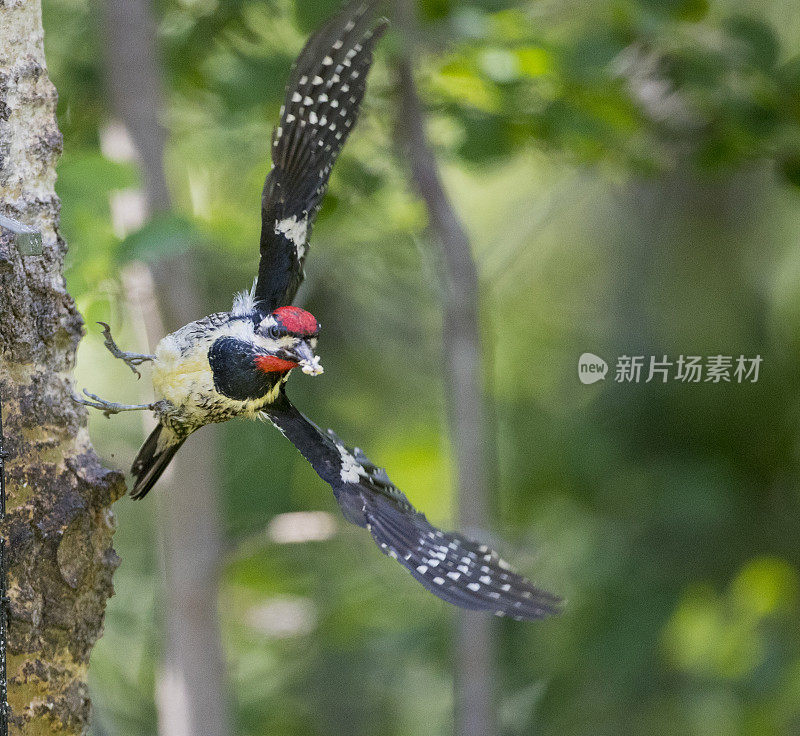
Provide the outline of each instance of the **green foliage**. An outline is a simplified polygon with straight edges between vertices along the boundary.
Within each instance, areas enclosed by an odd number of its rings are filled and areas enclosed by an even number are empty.
[[[800,217],[800,67],[798,27],[764,4],[699,0],[592,0],[560,3],[423,1],[416,69],[448,188],[469,230],[482,277],[484,338],[498,468],[493,486],[499,544],[520,568],[569,599],[566,616],[537,626],[499,622],[498,702],[504,734],[782,734],[797,731],[800,672],[797,436],[800,344]],[[449,734],[451,610],[423,592],[356,529],[345,527],[327,487],[269,426],[241,422],[216,428],[222,443],[220,502],[228,547],[221,600],[239,734]],[[58,180],[69,252],[67,282],[86,318],[125,324],[119,343],[134,345],[140,326],[122,304],[119,268],[133,259],[156,259],[191,243],[209,312],[229,307],[232,292],[249,286],[257,264],[259,195],[272,131],[292,57],[336,1],[160,0],[157,6],[166,85],[167,173],[176,209],[133,232],[114,232],[110,201],[140,184],[134,163],[112,163],[99,147],[111,111],[104,91],[98,6],[85,0],[44,0],[48,62],[60,94],[59,115],[66,142]],[[437,256],[394,142],[391,55],[403,42],[393,29],[381,48],[362,121],[341,157],[312,241],[304,303],[322,320],[323,377],[292,376],[292,396],[313,419],[366,449],[434,521],[448,525],[454,517],[443,389]],[[119,503],[117,594],[91,665],[99,736],[157,733],[153,694],[161,637],[153,505]],[[578,384],[574,362],[587,349],[611,361],[621,354],[762,354],[764,368],[758,384]],[[78,383],[123,401],[137,401],[134,377],[107,357],[92,329],[80,352]],[[304,544],[277,544],[264,531],[275,515],[300,509],[332,512],[334,537]],[[93,438],[104,457],[126,467],[143,435],[137,417],[92,418]],[[304,625],[287,633],[270,626],[276,611]]]
[[[185,217],[171,213],[161,213],[152,217],[139,229],[122,240],[119,247],[124,256],[125,260],[139,260],[145,262],[156,262],[161,259],[176,256],[188,250],[202,239],[193,223]]]

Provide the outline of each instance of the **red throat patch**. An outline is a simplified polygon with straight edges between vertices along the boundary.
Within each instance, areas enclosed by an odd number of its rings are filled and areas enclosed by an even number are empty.
[[[294,368],[297,367],[297,363],[272,356],[266,356],[260,355],[255,358],[255,363],[258,369],[264,372],[285,372]]]
[[[311,336],[316,335],[319,331],[319,323],[313,315],[306,311],[298,307],[292,306],[283,306],[274,310],[273,314],[288,331],[295,334]]]

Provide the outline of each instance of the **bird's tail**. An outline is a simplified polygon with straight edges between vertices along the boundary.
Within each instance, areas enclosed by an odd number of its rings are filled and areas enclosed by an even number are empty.
[[[130,492],[132,499],[140,499],[144,497],[158,480],[186,438],[180,437],[167,427],[159,423],[142,446],[130,470],[135,477],[135,482]]]

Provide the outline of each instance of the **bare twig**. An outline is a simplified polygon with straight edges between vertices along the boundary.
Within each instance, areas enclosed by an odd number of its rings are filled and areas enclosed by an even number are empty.
[[[204,733],[208,736],[227,736],[230,731],[224,661],[217,612],[219,563],[222,545],[216,490],[213,432],[204,432],[191,439],[174,461],[168,487],[159,496],[158,520],[165,575],[166,648],[157,685],[160,733],[176,736]],[[162,98],[153,13],[150,0],[108,0],[105,4],[108,41],[107,67],[114,108],[130,133],[142,167],[148,214],[169,210],[171,205],[163,163],[166,134],[159,122]],[[142,279],[147,288],[155,284],[160,310],[151,290],[145,295],[150,307],[148,325],[151,348],[162,335],[154,333],[163,321],[170,331],[205,314],[190,255],[162,259],[152,270],[152,279]]]
[[[440,247],[444,269],[444,296],[443,339],[447,376],[450,434],[456,458],[460,524],[467,529],[485,529],[488,519],[488,503],[486,427],[486,410],[481,383],[481,354],[479,320],[479,279],[468,236],[445,192],[435,157],[425,132],[425,118],[412,73],[409,46],[414,36],[413,16],[408,0],[398,0],[395,5],[399,24],[406,37],[405,52],[396,62],[400,102],[397,126],[405,160],[409,163],[413,183],[426,205],[431,230]],[[492,679],[493,651],[490,620],[484,616],[466,611],[459,612],[456,647],[455,736],[490,736],[495,732],[492,710]]]

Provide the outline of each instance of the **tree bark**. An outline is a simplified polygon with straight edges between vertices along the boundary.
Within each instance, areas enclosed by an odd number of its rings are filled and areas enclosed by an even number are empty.
[[[221,524],[217,498],[216,453],[213,430],[208,428],[190,437],[172,463],[171,471],[157,489],[158,519],[165,576],[166,646],[158,679],[156,696],[159,713],[159,731],[166,736],[225,736],[230,733],[225,670],[217,608],[219,567],[222,553]],[[131,135],[142,169],[148,214],[169,211],[171,204],[163,163],[166,134],[159,122],[162,100],[154,18],[149,0],[106,0],[107,65],[108,81],[114,107]],[[164,323],[168,332],[205,315],[190,253],[161,260],[151,268],[161,312],[148,323],[151,350],[162,335],[153,335],[154,323]]]
[[[71,399],[75,350],[82,334],[82,320],[66,290],[62,272],[66,246],[58,231],[60,203],[54,192],[55,166],[63,142],[55,120],[56,93],[46,73],[40,0],[0,3],[0,211],[42,232],[44,255],[21,258],[8,232],[0,232],[0,392],[3,400],[8,510],[4,533],[9,540],[8,696],[11,709],[11,734],[85,734],[90,709],[86,680],[89,654],[102,629],[105,605],[113,591],[111,578],[118,561],[111,544],[115,518],[110,505],[126,491],[121,474],[103,468],[91,447],[86,427],[86,411]]]
[[[455,457],[460,526],[466,530],[486,529],[489,520],[488,493],[486,411],[482,387],[479,309],[479,279],[467,234],[452,206],[442,183],[434,154],[427,140],[423,108],[417,93],[408,53],[398,60],[397,69],[402,108],[399,114],[398,129],[415,186],[427,207],[431,231],[440,246],[445,273],[444,278],[443,342],[446,371],[450,434]],[[454,733],[458,736],[491,736],[495,731],[491,688],[494,654],[490,618],[480,613],[459,610],[455,634],[455,676]],[[406,1],[395,3],[401,15],[398,22],[410,42],[413,33],[413,21]]]

